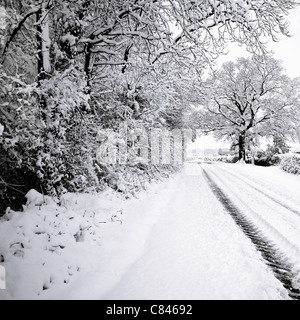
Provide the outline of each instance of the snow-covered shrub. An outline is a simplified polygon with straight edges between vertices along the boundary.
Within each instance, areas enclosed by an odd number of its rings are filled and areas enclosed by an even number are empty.
[[[34,92],[34,86],[29,86],[23,76],[16,74],[13,76],[0,64],[0,114],[2,130],[0,138],[0,215],[5,212],[6,207],[10,206],[15,209],[20,208],[28,187],[40,190],[40,182],[32,171],[24,165],[24,160],[32,158],[28,148],[31,144],[31,140],[36,140],[32,137],[34,130],[34,121],[36,114],[36,108],[37,100],[37,96]]]
[[[88,100],[89,96],[85,93],[86,85],[84,73],[72,66],[63,72],[56,72],[48,79],[42,80],[39,86],[35,83],[31,85],[26,84],[21,78],[10,76],[4,73],[1,76],[1,82],[6,83],[1,90],[5,90],[6,104],[7,113],[4,113],[3,122],[5,129],[0,139],[0,143],[7,158],[6,162],[14,161],[13,170],[17,168],[24,172],[31,172],[35,174],[41,185],[44,192],[48,193],[59,194],[65,190],[72,191],[80,191],[92,184],[97,186],[97,179],[94,168],[94,155],[97,147],[95,138],[97,131],[97,126],[94,122],[94,118],[87,112],[89,108]]]
[[[169,177],[169,175],[178,171],[181,167],[179,164],[178,166],[172,165],[148,165],[140,163],[135,165],[105,165],[100,166],[102,171],[102,175],[101,182],[105,184],[112,189],[122,193],[127,197],[133,196],[142,189],[145,189],[148,184],[154,181]]]
[[[89,123],[89,117],[84,115],[84,110],[88,109],[88,95],[85,94],[86,83],[84,74],[75,68],[71,67],[63,72],[55,72],[51,78],[43,81],[39,90],[39,97],[46,97],[45,108],[40,110],[36,124],[39,129],[38,142],[31,148],[36,157],[35,163],[30,164],[35,167],[35,171],[42,180],[47,181],[47,188],[52,191],[61,192],[60,188],[66,188],[70,191],[75,191],[79,184],[84,183],[84,177],[87,173],[84,167],[88,167],[91,161],[89,152],[88,131],[93,125]]]
[[[279,164],[280,163],[280,159],[279,155],[266,155],[255,159],[255,165],[267,167],[270,166],[274,166]]]
[[[294,174],[300,174],[300,155],[296,154],[288,154],[283,156],[282,157],[281,164],[281,168],[285,171]]]
[[[218,162],[229,163],[233,163],[237,162],[237,160],[235,156],[227,155],[222,156],[220,155],[207,155],[203,157],[202,156],[201,160],[207,162]]]
[[[280,152],[281,152],[278,148],[272,147],[271,149],[270,145],[267,150],[259,149],[258,148],[254,154],[255,164],[256,165],[266,167],[279,165],[281,160],[279,151]]]
[[[221,156],[217,157],[217,161],[227,163],[234,163],[236,162],[235,157],[236,156],[229,155],[227,156]]]
[[[97,195],[76,194],[70,193],[63,195],[61,200],[62,206],[57,205],[52,198],[43,195],[34,190],[32,190],[26,194],[27,202],[22,213],[8,210],[0,220],[0,262],[9,272],[7,279],[8,295],[12,295],[22,299],[35,298],[54,288],[63,289],[83,272],[91,269],[98,258],[96,254],[100,251],[103,239],[104,229],[112,230],[120,227],[122,220],[121,212],[116,211],[122,201],[109,190],[101,198]]]

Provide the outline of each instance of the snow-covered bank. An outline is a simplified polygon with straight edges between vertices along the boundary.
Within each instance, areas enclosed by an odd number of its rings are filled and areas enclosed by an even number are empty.
[[[32,193],[30,206],[22,213],[10,213],[6,220],[0,220],[0,255],[7,272],[7,290],[0,290],[0,299],[289,299],[287,292],[263,260],[260,254],[227,213],[209,188],[203,176],[201,167],[196,164],[187,164],[183,172],[150,187],[147,191],[140,193],[139,198],[124,200],[111,191],[98,195],[66,195],[60,207],[48,198],[44,206],[34,206],[37,200]]]
[[[155,203],[151,200],[156,194],[160,194],[162,190],[168,190],[169,184],[176,176],[168,180],[153,185],[146,191],[140,192],[138,199],[125,200],[117,194],[110,190],[99,195],[83,194],[68,194],[64,196],[61,207],[47,198],[44,205],[40,206],[42,197],[32,191],[28,201],[28,207],[22,212],[11,212],[0,220],[0,264],[6,268],[7,274],[7,290],[0,290],[0,299],[97,299],[114,285],[131,264],[140,254],[143,250],[143,245],[152,226],[160,212],[154,210]],[[148,206],[153,209],[147,211]]]

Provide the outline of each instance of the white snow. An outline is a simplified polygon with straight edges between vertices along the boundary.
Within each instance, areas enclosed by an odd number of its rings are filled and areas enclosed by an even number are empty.
[[[218,201],[209,188],[203,175],[201,166],[195,163],[188,163],[182,172],[159,183],[151,185],[136,198],[125,200],[111,190],[98,194],[68,194],[64,196],[60,206],[34,191],[27,195],[28,202],[23,212],[8,212],[0,221],[0,254],[4,259],[2,265],[6,268],[7,290],[0,290],[0,300],[5,299],[258,299],[289,299],[287,292],[264,261],[259,253]],[[258,184],[263,176],[262,187],[270,187],[275,192],[279,190],[284,196],[286,190],[299,186],[299,178],[273,168],[262,168],[240,165],[234,167],[234,171]],[[298,192],[293,189],[288,196],[292,203]],[[280,177],[283,187],[275,186],[276,175]],[[295,276],[294,286],[298,286],[300,280]],[[232,170],[230,165],[224,166],[224,170]],[[295,264],[295,275],[300,270]],[[294,205],[300,205],[299,196]]]
[[[31,189],[25,196],[25,197],[27,200],[26,206],[28,207],[31,206],[41,206],[46,203],[51,202],[51,198],[43,195],[36,191],[37,190]]]

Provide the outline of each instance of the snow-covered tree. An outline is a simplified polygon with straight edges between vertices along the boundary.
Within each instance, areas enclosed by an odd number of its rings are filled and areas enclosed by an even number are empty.
[[[269,154],[273,155],[289,153],[291,149],[291,147],[289,146],[283,136],[274,136],[273,139],[273,143],[272,145],[268,144],[268,147],[266,151],[268,155]]]
[[[224,44],[230,40],[246,44],[249,50],[256,53],[264,51],[263,41],[266,35],[276,39],[279,34],[288,34],[286,22],[284,18],[290,9],[294,8],[297,2],[292,0],[286,1],[281,0],[239,1],[234,0],[218,1],[214,0],[196,1],[174,0],[153,0],[147,1],[141,0],[109,1],[89,1],[87,7],[87,13],[84,19],[90,32],[81,37],[75,37],[72,44],[78,46],[77,52],[86,55],[85,64],[86,70],[91,71],[94,66],[113,65],[122,65],[123,69],[130,62],[131,53],[137,50],[146,55],[146,61],[150,66],[163,55],[168,55],[176,57],[183,56],[189,57],[189,53],[197,50],[202,59],[210,60],[219,53],[223,51]]]
[[[0,122],[4,127],[0,143],[6,155],[18,159],[15,165],[34,172],[49,189],[73,189],[76,176],[84,178],[92,184],[96,175],[91,168],[95,159],[93,151],[97,127],[116,129],[121,121],[128,120],[132,127],[159,127],[171,129],[185,126],[184,109],[197,104],[188,88],[199,88],[201,72],[223,51],[228,41],[235,41],[246,45],[248,50],[258,55],[265,51],[265,38],[270,37],[275,41],[280,34],[288,34],[285,17],[298,1],[288,0],[247,0],[243,1],[229,0],[209,0],[197,1],[175,0],[39,0],[10,0],[0,2],[5,9],[6,29],[1,31],[0,74]],[[99,168],[101,178],[108,172]],[[87,162],[89,169],[84,168]]]
[[[219,71],[211,78],[207,82],[207,97],[204,117],[208,125],[206,130],[215,132],[216,138],[226,137],[231,140],[234,146],[238,147],[239,153],[239,159],[245,159],[246,155],[246,151],[250,144],[255,145],[261,137],[269,137],[279,136],[286,137],[290,135],[296,134],[299,123],[300,115],[298,91],[299,89],[299,81],[291,79],[284,74],[284,70],[280,62],[272,58],[268,57],[263,61],[258,61],[252,58],[240,58],[235,62],[231,62],[225,63]]]

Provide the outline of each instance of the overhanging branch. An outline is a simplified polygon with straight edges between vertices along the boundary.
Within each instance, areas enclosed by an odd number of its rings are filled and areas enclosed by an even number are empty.
[[[7,51],[11,43],[14,39],[17,34],[21,29],[23,25],[24,25],[28,18],[35,14],[36,14],[42,9],[39,7],[33,9],[25,15],[21,21],[18,24],[13,31],[8,41],[7,41],[2,54],[2,59],[1,63],[3,64],[4,63]]]

